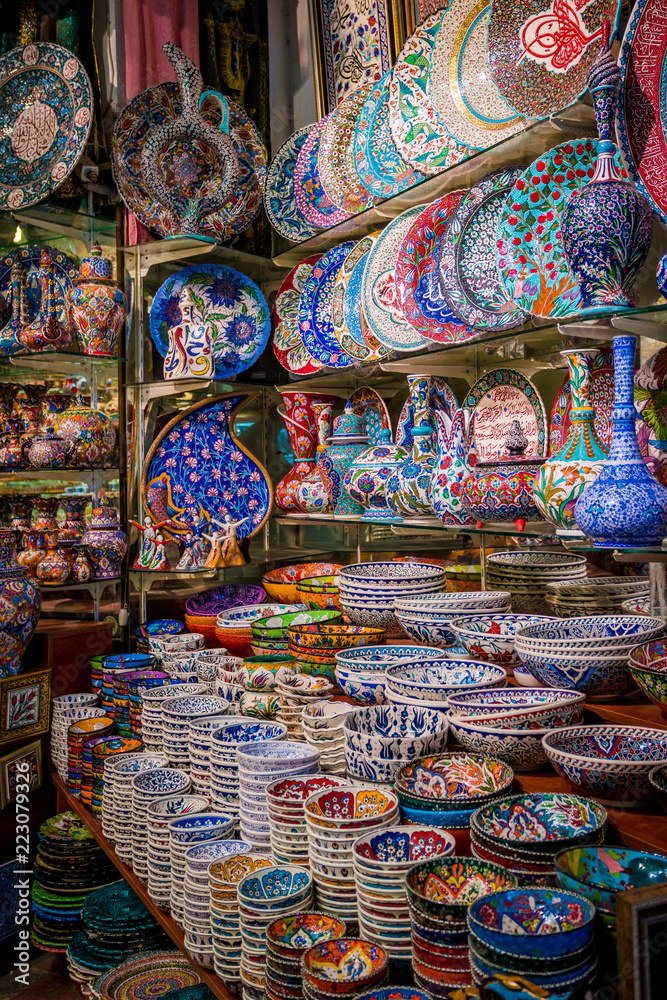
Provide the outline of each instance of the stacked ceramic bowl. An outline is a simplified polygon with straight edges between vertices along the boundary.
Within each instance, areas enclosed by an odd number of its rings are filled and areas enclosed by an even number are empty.
[[[185,855],[188,849],[196,844],[221,840],[231,840],[234,832],[234,819],[226,813],[205,812],[180,815],[168,823],[171,876],[170,909],[176,923],[184,930],[185,903],[184,884],[186,868]]]
[[[544,686],[573,688],[584,692],[589,700],[606,700],[627,694],[635,685],[628,667],[628,660],[633,647],[662,635],[665,625],[662,618],[618,615],[572,618],[556,623],[520,626],[516,631],[515,649],[526,669]]]
[[[624,614],[623,603],[630,598],[636,600],[649,596],[649,581],[647,576],[618,577],[610,576],[593,578],[582,580],[564,580],[551,582],[547,586],[545,599],[554,613],[562,617],[580,617],[587,614],[595,615],[604,614]]]
[[[422,660],[403,660],[387,668],[384,676],[388,701],[395,707],[408,706],[446,712],[450,696],[463,691],[502,687],[507,684],[507,675],[504,667],[482,661],[462,659]]]
[[[306,675],[302,673],[290,672],[287,676],[283,676],[277,683],[276,688],[279,698],[280,706],[276,718],[287,727],[289,736],[298,739],[304,739],[302,720],[302,711],[311,704],[326,702],[333,696],[334,686],[326,677]]]
[[[473,903],[468,912],[470,960],[474,982],[478,986],[490,977],[500,973],[521,976],[545,991],[557,994],[571,991],[584,991],[595,975],[596,965],[594,932],[595,908],[586,898],[574,893],[546,888],[536,888],[527,893],[524,889],[511,889],[495,893]]]
[[[651,701],[660,707],[663,715],[667,715],[667,639],[658,639],[643,644],[632,649],[630,653],[628,667],[634,680]]]
[[[273,740],[244,746],[237,749],[240,803],[240,835],[261,850],[270,850],[270,827],[266,793],[267,787],[280,778],[317,773],[319,769],[319,752],[304,743],[285,740]]]
[[[647,615],[652,615],[652,605],[650,596],[631,598],[623,601],[621,605],[621,611],[625,614],[638,615],[642,614]]]
[[[304,673],[316,676],[323,676],[333,681],[336,664],[336,654],[341,650],[359,647],[364,647],[384,641],[385,633],[383,628],[375,626],[323,621],[317,624],[292,624],[289,629],[289,650],[296,660],[297,669]]]
[[[303,993],[303,985],[301,961],[304,952],[322,942],[336,940],[344,937],[346,929],[344,922],[333,916],[313,911],[310,911],[277,919],[266,930],[266,980],[265,989],[268,1000],[301,1000]]]
[[[114,691],[113,684],[116,674],[128,671],[147,670],[159,667],[159,662],[156,656],[152,654],[122,653],[102,657],[99,669],[91,665],[91,690],[97,694],[103,707],[107,708],[111,715],[114,710]]]
[[[212,807],[226,811],[238,819],[240,808],[237,748],[247,743],[284,739],[288,732],[284,725],[274,722],[268,723],[258,722],[248,719],[236,723],[231,717],[229,723],[215,730],[211,733],[210,752],[210,774]]]
[[[302,708],[301,723],[304,738],[308,744],[320,752],[320,764],[322,771],[333,774],[345,774],[347,769],[345,754],[346,742],[344,728],[345,717],[354,710],[354,706],[341,702],[316,701]]]
[[[299,580],[296,585],[296,600],[310,608],[333,609],[341,610],[337,575],[331,574],[309,577]]]
[[[398,816],[398,800],[394,792],[357,784],[317,791],[307,799],[304,806],[309,846],[310,865],[315,883],[317,903],[319,908],[353,921],[358,920],[358,913],[353,862],[353,844],[359,837],[371,831],[375,833],[396,823]]]
[[[148,883],[147,820],[147,813],[150,802],[168,795],[181,796],[190,790],[191,782],[188,774],[177,769],[161,768],[137,774],[132,780],[132,817],[133,821],[132,836],[132,868],[139,879],[144,883]]]
[[[350,619],[357,624],[385,628],[389,634],[402,635],[403,629],[395,613],[395,601],[413,598],[419,599],[427,595],[443,591],[446,585],[444,570],[437,566],[393,562],[356,563],[342,568],[339,575],[340,604]]]
[[[594,845],[602,842],[606,812],[603,807],[589,799],[563,793],[534,793],[506,797],[482,806],[471,817],[471,845],[474,856],[486,861],[502,865],[525,884],[552,884],[554,877],[554,858],[558,852],[573,846]]]
[[[344,719],[344,730],[346,741],[346,757],[348,774],[353,779],[391,783],[400,767],[411,759],[441,750],[446,746],[448,734],[448,723],[444,713],[425,708],[402,705],[360,707]]]
[[[282,652],[287,653],[290,643],[290,628],[309,625],[332,624],[342,621],[342,612],[337,609],[316,609],[276,614],[254,620],[251,626],[251,642],[254,654],[258,655]]]
[[[117,730],[120,735],[129,736],[133,735],[131,720],[131,690],[137,698],[139,687],[148,687],[161,686],[170,676],[162,670],[137,670],[121,671],[114,675],[113,682],[113,697],[114,707],[113,714]]]
[[[65,753],[63,756],[63,734],[66,734],[67,728],[64,716],[66,712],[84,709],[98,708],[98,699],[95,693],[82,692],[57,696],[52,699],[51,734],[51,754],[61,779],[66,780],[67,762]],[[68,717],[70,724],[78,719],[74,717]],[[100,710],[101,714],[105,714],[104,710]]]
[[[93,749],[97,746],[103,747],[108,742],[122,738],[110,734],[105,736],[95,736],[84,740],[81,746],[81,769],[80,800],[83,805],[91,810],[92,798],[93,774]],[[134,741],[136,745],[131,748],[135,753],[142,749],[140,741]]]
[[[423,824],[434,827],[466,831],[476,809],[505,795],[511,787],[514,777],[512,769],[504,761],[457,751],[450,751],[439,755],[420,758],[404,765],[395,778],[395,789],[402,817],[409,823]]]
[[[443,659],[446,655],[442,649],[426,646],[395,644],[397,645],[373,645],[342,650],[337,652],[335,656],[336,662],[335,677],[344,694],[357,705],[382,704],[386,702],[385,682],[384,673],[388,666],[405,659]]]
[[[215,631],[218,615],[235,607],[260,604],[266,599],[266,593],[263,587],[256,585],[227,585],[209,588],[191,596],[185,601],[185,619],[189,631],[203,634],[207,642],[214,644],[216,639]]]
[[[83,743],[94,737],[101,737],[112,734],[115,728],[114,720],[109,716],[101,716],[92,718],[85,718],[74,722],[68,727],[67,734],[68,761],[67,770],[67,784],[69,788],[76,797],[80,797],[83,765],[82,760]]]
[[[138,653],[149,653],[149,641],[151,637],[156,638],[162,637],[160,636],[181,634],[186,631],[185,623],[181,621],[173,619],[156,619],[142,623],[135,629],[134,636]]]
[[[298,777],[282,778],[269,784],[266,789],[266,800],[270,831],[270,851],[276,862],[309,866],[308,841],[304,807],[306,799],[316,792],[328,788],[335,788],[349,784],[346,779],[318,773],[310,777]]]
[[[201,633],[191,632],[185,632],[180,634],[170,635],[153,636],[148,639],[150,652],[162,660],[163,654],[181,654],[204,648],[205,642],[205,638]]]
[[[364,835],[353,844],[353,861],[359,917],[359,926],[362,937],[380,944],[391,958],[405,961],[411,959],[411,931],[405,884],[405,877],[412,866],[431,858],[448,856],[454,853],[455,841],[451,834],[444,831],[422,826],[399,826]]]
[[[217,684],[220,671],[224,670],[228,667],[229,656],[225,649],[204,649],[193,653],[192,668],[197,675],[197,680],[206,685],[206,694],[216,694]]]
[[[357,938],[341,938],[336,940],[319,943],[305,952],[302,958],[302,989],[304,1000],[329,1000],[333,997],[357,998],[361,996],[375,996],[376,989],[382,997],[382,988],[388,981],[388,955],[380,945]]]
[[[210,756],[211,741],[213,732],[219,728],[244,721],[244,717],[225,714],[190,720],[189,726],[189,737],[188,742],[189,766],[193,789],[210,797],[211,791]]]
[[[415,641],[445,648],[455,644],[456,637],[452,627],[452,621],[463,619],[473,620],[477,617],[491,613],[504,613],[510,611],[510,596],[507,590],[497,589],[476,593],[445,593],[414,598],[398,598],[395,603],[396,616],[406,634]]]
[[[104,787],[106,762],[111,758],[130,753],[139,753],[143,748],[140,740],[118,737],[106,737],[92,748],[92,785],[91,806],[93,814],[99,819],[103,819]]]
[[[62,781],[67,782],[68,772],[68,752],[67,733],[69,728],[74,722],[90,718],[97,718],[108,717],[105,709],[96,705],[97,699],[95,696],[93,705],[82,704],[82,706],[62,709],[53,715],[51,729],[51,755]]]
[[[487,556],[487,587],[510,591],[512,610],[516,614],[550,615],[552,610],[546,598],[548,584],[563,581],[587,580],[585,556],[553,550],[528,548],[524,550],[517,549],[495,552]]]
[[[156,683],[144,684],[143,680],[128,679],[129,703],[129,722],[131,735],[136,738],[142,738],[143,734],[142,726],[143,700],[146,694],[163,687],[177,687],[183,682],[180,678],[167,676]],[[143,674],[146,672],[137,672]]]
[[[110,817],[108,825],[111,829],[116,852],[121,861],[131,867],[132,863],[132,836],[133,826],[132,803],[132,781],[138,772],[168,767],[169,761],[164,755],[158,754],[137,753],[124,755],[110,760],[105,764],[105,778],[103,800],[103,814],[105,809]]]
[[[269,925],[282,916],[288,916],[311,908],[313,899],[312,875],[305,869],[297,866],[283,865],[261,869],[246,876],[239,881],[237,889],[239,909],[239,922],[242,941],[240,975],[243,986],[262,990],[265,985],[266,941],[266,931]]]
[[[416,984],[434,997],[447,997],[450,990],[469,986],[473,983],[467,940],[467,908],[477,900],[494,893],[517,885],[515,878],[501,867],[471,858],[450,856],[432,859],[413,866],[408,872],[405,881],[411,925],[413,971]]]
[[[189,770],[189,724],[192,720],[226,713],[229,706],[225,700],[216,696],[206,695],[189,695],[166,700],[163,704],[162,711],[163,732],[162,736],[163,750],[169,757],[171,764]]]
[[[162,712],[164,700],[173,698],[206,694],[206,685],[198,682],[196,683],[167,685],[156,688],[152,688],[142,692],[142,717],[141,721],[142,739],[145,750],[149,752],[162,752],[163,746],[163,727]]]
[[[217,976],[235,993],[239,993],[241,950],[241,938],[237,889],[238,883],[248,875],[272,866],[274,862],[270,855],[250,854],[250,845],[240,841],[228,842],[241,850],[229,858],[213,862],[208,869],[210,896],[210,910],[211,932],[214,956],[214,968]]]
[[[147,836],[148,893],[154,903],[162,909],[169,910],[171,889],[171,870],[170,847],[168,824],[173,819],[185,814],[205,812],[208,808],[208,799],[203,796],[192,794],[184,795],[168,795],[148,802],[146,822]]]
[[[449,720],[451,732],[458,743],[466,750],[491,755],[508,762],[515,772],[536,770],[549,762],[541,739],[552,730],[565,726],[577,726],[581,724],[585,705],[585,694],[568,689],[526,688],[508,688],[453,696],[449,700]]]
[[[226,656],[224,665],[219,665],[217,669],[217,678],[215,688],[215,693],[226,700],[230,704],[229,712],[240,712],[240,703],[244,693],[243,676],[242,670],[244,661],[242,657]]]
[[[262,604],[239,607],[220,613],[216,623],[216,638],[220,646],[226,648],[231,654],[243,657],[252,655],[252,623],[256,620],[272,615],[295,612],[304,609],[296,604]]]
[[[541,616],[489,613],[473,620],[461,619],[452,622],[452,628],[457,640],[473,659],[487,661],[504,667],[508,672],[512,670],[517,683],[526,686],[538,686],[539,682],[522,666],[520,658],[515,651],[515,634],[518,627],[525,625],[558,622],[557,618]]]

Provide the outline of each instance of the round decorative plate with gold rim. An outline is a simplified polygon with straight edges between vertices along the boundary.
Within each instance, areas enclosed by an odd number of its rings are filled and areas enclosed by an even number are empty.
[[[331,201],[321,182],[318,169],[318,155],[320,141],[328,120],[328,115],[310,127],[308,135],[298,153],[295,166],[293,185],[298,210],[306,220],[322,230],[338,224],[348,217],[346,212]]]
[[[391,76],[390,72],[374,85],[364,103],[355,129],[354,140],[354,158],[356,173],[362,185],[378,199],[393,197],[424,179],[424,175],[401,157],[393,141],[389,121],[389,87]]]
[[[325,366],[335,368],[344,368],[356,363],[341,347],[335,337],[331,312],[334,286],[339,271],[346,256],[354,246],[354,242],[349,241],[329,249],[313,267],[304,285],[299,304],[299,324],[302,340],[307,350],[314,359]]]
[[[322,365],[310,356],[303,344],[299,327],[299,301],[305,282],[313,267],[320,259],[321,254],[315,254],[306,258],[294,267],[285,278],[277,292],[272,311],[272,344],[275,356],[283,367],[296,374],[313,374],[321,369]]]
[[[317,227],[305,219],[299,211],[294,192],[293,180],[297,156],[310,131],[310,126],[293,133],[281,146],[268,167],[263,196],[265,210],[273,228],[286,239],[297,242],[307,239],[317,232]]]
[[[351,215],[361,212],[373,204],[373,195],[361,184],[355,168],[354,151],[354,135],[363,105],[372,88],[373,83],[368,83],[344,98],[330,116],[327,125],[322,134],[318,155],[318,168],[320,179],[331,201],[338,205]]]
[[[380,231],[364,237],[354,245],[343,262],[334,285],[332,304],[332,318],[335,337],[345,352],[358,361],[375,361],[387,356],[390,352],[388,348],[376,341],[377,346],[370,344],[364,337],[361,320],[360,305],[361,284],[366,257]]]
[[[519,420],[523,433],[528,440],[524,458],[545,458],[548,452],[548,423],[543,401],[533,384],[519,371],[511,369],[497,369],[482,376],[472,387],[461,405],[472,414],[473,434],[478,461],[487,462],[509,457],[505,442],[513,420]]]

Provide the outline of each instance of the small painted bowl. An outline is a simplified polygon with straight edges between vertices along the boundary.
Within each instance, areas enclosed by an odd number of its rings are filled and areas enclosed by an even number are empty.
[[[590,799],[564,793],[525,793],[503,798],[479,808],[472,816],[471,829],[485,840],[505,848],[519,848],[524,852],[550,852],[591,843],[600,835],[607,818],[606,809]]]
[[[667,661],[667,638],[660,638],[634,647],[630,652],[630,664],[646,668],[655,668],[658,663],[662,665],[662,661]]]
[[[308,911],[293,915],[279,918],[269,925],[266,930],[267,947],[271,949],[272,959],[275,952],[282,956],[298,960],[303,952],[324,941],[336,940],[345,936],[346,925],[343,921],[331,915],[315,911]]]
[[[506,682],[507,674],[503,667],[481,661],[447,659],[431,663],[426,661],[405,661],[388,666],[385,675],[386,688],[401,696],[426,700],[447,702],[449,694],[465,689],[492,687]]]
[[[405,884],[411,911],[421,914],[430,915],[447,922],[464,923],[469,906],[475,901],[492,893],[516,887],[517,880],[502,867],[471,858],[453,856],[433,859],[414,866],[407,874]]]
[[[389,819],[396,815],[398,807],[398,799],[392,791],[384,791],[350,783],[350,786],[324,790],[316,792],[305,801],[304,810],[307,822],[313,827],[319,827],[325,830],[353,830],[363,825],[365,821],[384,818]]]
[[[364,869],[371,869],[380,872],[391,872],[397,868],[406,869],[415,862],[437,857],[446,857],[454,853],[456,844],[454,839],[449,833],[429,827],[400,826],[387,828],[377,833],[367,832],[354,842],[352,849],[355,862],[359,862]]]
[[[328,994],[346,994],[355,993],[382,980],[387,972],[388,964],[388,955],[381,946],[371,942],[352,938],[341,938],[331,941],[321,942],[303,953],[301,968],[306,985]]]
[[[299,897],[309,890],[312,884],[312,875],[304,869],[293,865],[273,866],[245,876],[239,881],[237,889],[239,902],[247,901],[251,904],[266,900],[283,899],[288,906],[289,897]]]
[[[639,666],[631,658],[627,667],[636,683],[652,702],[660,707],[663,715],[667,716],[667,658],[654,660],[649,666]]]
[[[451,627],[460,642],[474,659],[488,661],[510,668],[519,663],[520,659],[514,650],[514,643],[516,628],[522,625],[546,623],[559,621],[559,619],[525,615],[502,614],[498,615],[486,615],[476,619],[458,619],[451,622]]]
[[[290,626],[289,632],[290,640],[304,647],[334,651],[345,647],[369,645],[383,641],[386,633],[380,628],[340,623],[331,619],[318,624]],[[319,612],[323,614],[335,614],[332,612]]]
[[[335,678],[346,696],[350,698],[356,705],[383,705],[386,701],[384,682],[384,673],[377,671],[364,672],[357,670],[351,671],[337,666],[335,672]]]
[[[437,755],[422,757],[403,766],[397,776],[395,787],[401,803],[439,810],[476,808],[508,791],[514,779],[512,768],[504,761],[494,758],[453,751]]]
[[[442,749],[446,745],[448,728],[447,718],[441,713],[427,709],[388,705],[384,706],[369,706],[358,709],[345,718],[343,727],[347,746],[353,751],[386,760],[408,759],[412,757]]]
[[[170,840],[184,844],[196,841],[217,839],[222,831],[233,828],[234,820],[229,814],[209,812],[205,813],[180,816],[170,821],[169,828]]]
[[[255,620],[252,624],[252,633],[253,639],[266,639],[287,638],[289,626],[308,625],[330,622],[342,621],[342,613],[335,610],[315,610],[311,611],[303,611],[277,614]]]
[[[554,859],[557,877],[563,888],[576,892],[586,897],[597,907],[607,912],[615,912],[616,893],[631,888],[643,887],[653,883],[667,881],[667,857],[605,845],[574,848],[559,852]]]
[[[277,601],[283,601],[287,603],[297,603],[296,583],[302,579],[323,575],[336,574],[342,568],[340,564],[328,563],[302,563],[274,569],[264,574],[262,581],[263,586],[271,598]]]

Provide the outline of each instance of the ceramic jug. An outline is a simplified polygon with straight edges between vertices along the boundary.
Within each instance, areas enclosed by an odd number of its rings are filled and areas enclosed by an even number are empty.
[[[351,498],[344,485],[345,474],[353,460],[368,447],[368,436],[362,433],[362,419],[351,411],[346,411],[334,420],[333,434],[328,440],[328,445],[322,456],[322,473],[333,509],[334,517],[356,520],[364,513],[364,508]]]
[[[317,438],[317,431],[314,410],[315,405],[323,404],[329,406],[329,414],[338,397],[290,390],[280,392],[284,409],[277,408],[286,426],[294,459],[292,469],[281,480],[275,488],[275,504],[286,513],[303,511],[299,501],[299,489],[302,481],[312,475],[315,469]]]
[[[114,280],[111,261],[104,257],[97,241],[91,247],[90,255],[82,260],[79,278],[74,279],[73,286],[69,289],[67,302],[71,326],[75,332],[80,352],[86,355],[116,357],[118,340],[124,321],[126,306],[125,297],[119,282]]]
[[[41,611],[41,597],[39,588],[35,582],[27,577],[25,571],[16,560],[16,535],[14,531],[0,528],[0,677],[12,676],[19,673],[24,653],[36,626]]]
[[[38,565],[45,557],[47,551],[45,537],[44,533],[32,530],[29,530],[22,535],[24,546],[17,554],[17,561],[30,577],[36,578],[36,569]]]
[[[315,464],[311,473],[302,479],[296,491],[296,500],[298,508],[301,512],[315,516],[332,513],[332,509],[322,470],[322,457],[326,449],[331,429],[331,416],[333,403],[313,403],[313,410],[317,435],[317,444]]]
[[[445,411],[434,410],[437,428],[437,463],[431,484],[430,495],[431,504],[436,514],[445,525],[467,525],[473,523],[473,518],[462,506],[462,483],[469,476],[476,461],[470,430],[470,414],[459,407],[451,418]]]
[[[87,528],[85,516],[85,510],[93,498],[91,494],[85,493],[70,494],[64,494],[59,497],[59,503],[64,515],[63,529],[67,530],[76,541],[80,541]]]
[[[431,482],[435,474],[437,458],[433,440],[433,426],[430,419],[431,413],[429,405],[429,383],[428,376],[408,376],[408,382],[415,413],[415,426],[412,432],[412,449],[406,460],[392,475],[387,482],[386,489],[387,500],[396,520],[401,520],[405,517],[434,519],[434,511],[430,501]]]
[[[69,327],[60,322],[56,309],[53,261],[48,247],[43,247],[41,257],[39,271],[39,282],[41,296],[39,310],[33,321],[19,331],[18,338],[22,346],[32,352],[49,352],[66,350],[72,340],[72,334]]]

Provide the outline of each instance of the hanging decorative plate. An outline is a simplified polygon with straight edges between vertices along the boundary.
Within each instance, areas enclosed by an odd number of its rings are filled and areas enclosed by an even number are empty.
[[[592,360],[592,375],[590,387],[591,404],[595,409],[595,430],[600,441],[608,448],[611,442],[613,423],[612,415],[614,390],[613,351],[609,348],[602,348]],[[550,417],[549,444],[549,455],[555,455],[566,442],[571,428],[571,389],[568,375],[566,376],[553,404]]]
[[[144,140],[152,127],[174,121],[182,113],[179,89],[176,83],[164,83],[144,91],[131,100],[122,111],[115,125],[111,157],[114,179],[124,202],[143,224],[163,236],[180,235],[182,226],[172,210],[156,201],[142,180],[141,157]],[[255,125],[240,106],[229,100],[229,135],[233,140],[239,157],[239,175],[235,196],[219,210],[205,217],[201,222],[202,230],[220,242],[249,227],[256,216],[262,201],[262,190],[267,164],[267,152]],[[185,203],[188,199],[205,197],[208,187],[213,194],[218,184],[216,169],[217,159],[210,149],[196,140],[186,143],[179,139],[169,144],[160,156],[162,174],[177,178]],[[204,120],[217,127],[221,119],[221,110],[216,98],[203,99],[201,110]]]
[[[0,142],[0,210],[25,208],[46,198],[65,181],[85,150],[93,119],[93,99],[90,81],[82,64],[70,51],[56,44],[32,43],[25,46],[12,49],[0,56],[0,115],[3,138]]]
[[[429,340],[439,342],[462,342],[477,335],[477,331],[461,322],[449,307],[442,290],[437,269],[437,257],[440,238],[453,211],[467,192],[456,191],[437,199],[422,212],[412,224],[399,250],[396,266],[396,283],[398,298],[405,318],[417,331]]]
[[[424,175],[401,157],[393,141],[389,121],[389,85],[391,77],[391,71],[373,86],[363,105],[354,133],[354,161],[356,173],[362,185],[378,199],[391,198],[424,179]]]
[[[439,410],[453,416],[458,407],[458,402],[453,391],[447,382],[440,377],[430,376],[428,380],[429,406],[428,420],[432,429],[432,441],[435,447],[437,429],[435,419],[430,411]],[[412,432],[414,427],[415,412],[413,398],[409,394],[400,413],[397,425],[396,444],[407,451],[411,450],[413,442]]]
[[[463,321],[479,330],[501,331],[513,329],[525,323],[526,316],[507,294],[498,274],[496,264],[496,234],[498,222],[506,198],[522,168],[508,167],[490,174],[474,185],[452,213],[449,223],[441,238],[439,264],[439,275],[444,296],[453,312]]]
[[[320,141],[328,120],[326,116],[310,127],[309,132],[298,153],[294,172],[293,187],[298,210],[307,221],[321,229],[325,229],[343,222],[348,216],[344,210],[330,200],[322,184],[318,169],[318,157]]]
[[[332,110],[350,92],[369,81],[377,81],[392,65],[392,54],[390,48],[391,20],[395,15],[389,0],[365,0],[351,4],[346,0],[317,0],[317,19],[321,23],[322,81],[326,106],[325,110]]]
[[[510,457],[504,443],[513,420],[518,420],[528,441],[524,458],[545,458],[548,451],[548,427],[543,401],[532,383],[520,372],[512,369],[497,369],[482,376],[472,387],[461,405],[472,413],[474,440],[478,461],[485,462]]]
[[[335,338],[343,349],[353,358],[360,361],[376,361],[390,354],[389,349],[370,334],[366,338],[361,312],[360,295],[365,260],[380,231],[364,237],[356,243],[343,261],[334,285],[332,301],[332,318]]]
[[[625,164],[638,189],[648,198],[663,224],[667,224],[667,136],[662,119],[667,108],[667,22],[663,0],[637,0],[628,21],[621,47],[619,62],[622,76],[621,90],[617,104],[616,128],[618,141]]]
[[[370,387],[361,387],[352,394],[345,407],[345,411],[351,411],[362,419],[364,428],[363,432],[369,436],[369,446],[380,444],[382,430],[392,431],[391,422],[386,404],[376,391]]]
[[[251,392],[221,395],[200,401],[176,416],[160,431],[149,451],[142,472],[141,493],[144,506],[155,523],[168,520],[170,524],[161,530],[171,537],[181,537],[191,530],[198,515],[209,522],[212,517],[222,521],[227,513],[235,523],[248,517],[237,529],[237,538],[241,540],[257,533],[269,516],[273,499],[273,487],[264,466],[240,443],[233,430],[234,420],[243,407],[259,393]]]
[[[392,136],[396,147],[401,156],[424,173],[435,174],[456,163],[469,154],[468,147],[458,144],[447,132],[437,118],[431,97],[429,73],[433,46],[444,15],[443,11],[438,11],[424,21],[407,41],[392,70],[389,100],[389,119]]]
[[[501,96],[491,77],[487,55],[486,39],[490,5],[482,0],[451,0],[443,15],[432,52],[430,72],[431,97],[437,117],[446,130],[460,142],[474,148],[487,148],[515,134],[525,127],[525,119],[511,110]]]
[[[313,267],[320,259],[321,254],[315,254],[306,258],[294,267],[285,278],[277,292],[272,311],[272,345],[276,358],[283,367],[296,374],[313,374],[321,369],[322,365],[309,355],[303,344],[299,328],[299,303],[304,284]]]
[[[492,77],[500,94],[511,108],[530,118],[544,118],[572,104],[586,91],[589,70],[601,47],[602,25],[605,20],[611,21],[611,39],[617,30],[621,6],[620,0],[497,0],[491,0],[491,12],[488,23],[487,41],[488,59]]]
[[[43,248],[41,244],[29,244],[8,252],[0,256],[0,293],[11,309],[11,273],[14,262],[19,260],[26,273],[27,283],[28,313],[31,322],[39,311],[41,300],[41,290],[38,279],[41,256]],[[73,280],[79,277],[79,266],[73,259],[53,247],[49,247],[54,270],[54,295],[58,322],[70,327],[67,299],[68,292],[72,287]]]
[[[237,270],[220,265],[204,263],[185,268],[166,280],[156,293],[150,310],[150,329],[155,345],[163,358],[167,355],[171,330],[178,326],[182,320],[179,302],[185,288],[189,289],[202,316],[212,329],[216,379],[227,378],[247,369],[260,356],[267,344],[271,326],[269,308],[259,287],[250,279]]]
[[[318,170],[321,181],[331,201],[343,208],[350,216],[363,211],[373,204],[373,196],[361,183],[357,175],[354,162],[354,134],[363,105],[373,85],[369,82],[356,91],[344,97],[329,119],[321,139],[318,154]]]
[[[307,350],[315,360],[328,367],[337,368],[348,367],[356,362],[341,347],[335,336],[332,317],[332,304],[335,281],[341,266],[349,251],[355,246],[351,241],[339,245],[327,251],[313,267],[304,285],[299,304],[299,324],[302,340]]]
[[[636,429],[640,449],[647,465],[654,476],[663,486],[667,486],[667,386],[665,382],[667,371],[667,348],[663,347],[635,372],[634,385],[635,404],[638,414]]]
[[[293,180],[297,156],[310,131],[310,127],[306,127],[293,134],[281,146],[268,167],[264,189],[264,207],[273,228],[286,239],[297,242],[310,238],[317,231],[317,227],[307,221],[299,212],[294,192]]]
[[[397,295],[395,270],[399,249],[414,220],[424,210],[422,206],[408,210],[389,223],[380,235],[369,252],[363,271],[361,298],[364,316],[372,333],[387,347],[404,352],[418,350],[427,342],[404,317]]]

